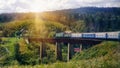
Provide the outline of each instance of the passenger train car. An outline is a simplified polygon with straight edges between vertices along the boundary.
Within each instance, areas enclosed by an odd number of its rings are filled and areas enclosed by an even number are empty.
[[[56,33],[55,37],[58,38],[91,38],[104,39],[120,39],[120,31],[116,31],[118,32],[100,32],[86,33],[74,33],[70,32],[68,33],[64,32],[60,33]]]

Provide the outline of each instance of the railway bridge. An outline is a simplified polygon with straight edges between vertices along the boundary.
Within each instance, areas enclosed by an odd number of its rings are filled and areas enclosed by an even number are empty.
[[[34,41],[35,42],[42,43],[40,47],[40,60],[41,58],[41,61],[44,56],[44,43],[50,43],[55,44],[56,50],[55,48],[56,56],[57,61],[58,60],[62,60],[62,48],[61,50],[62,46],[61,48],[61,43],[63,43],[67,45],[68,49],[67,57],[67,61],[68,61],[72,58],[73,54],[72,54],[74,50],[74,46],[73,48],[74,44],[78,44],[79,48],[79,50],[83,50],[81,49],[84,48],[86,46],[91,46],[101,43],[101,42],[106,40],[109,41],[120,41],[116,39],[94,39],[90,38],[92,39],[86,38],[27,38],[28,42],[30,42]]]

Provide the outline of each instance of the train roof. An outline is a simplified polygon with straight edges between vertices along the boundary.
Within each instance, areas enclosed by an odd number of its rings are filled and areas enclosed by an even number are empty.
[[[80,32],[83,33],[91,34],[94,33],[120,33],[120,31],[114,31],[112,32]],[[61,33],[74,33],[75,35],[75,32],[70,31],[66,31],[64,32],[58,32]],[[81,34],[78,32],[76,32],[76,34]]]
[[[115,32],[120,33],[120,31],[115,31],[111,32],[87,32],[90,33],[117,33]],[[86,31],[85,33],[87,33]]]

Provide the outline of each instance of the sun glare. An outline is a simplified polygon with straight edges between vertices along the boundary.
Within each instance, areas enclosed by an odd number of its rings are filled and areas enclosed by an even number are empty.
[[[35,13],[34,27],[33,30],[34,28],[33,33],[36,33],[34,34],[38,37],[44,37],[43,33],[44,34],[43,32],[45,31],[45,26],[43,21],[42,20],[41,18],[40,20],[39,13]],[[30,12],[42,12],[48,10],[47,6],[48,6],[45,1],[41,0],[35,0],[35,1],[30,3],[30,10],[29,8]]]
[[[48,3],[47,2],[47,1],[40,0],[36,0],[32,3],[31,3],[30,7],[30,11],[33,12],[41,12],[49,10],[49,8],[50,4]]]

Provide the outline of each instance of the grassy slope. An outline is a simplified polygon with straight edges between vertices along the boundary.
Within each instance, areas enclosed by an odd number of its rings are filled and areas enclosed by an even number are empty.
[[[19,39],[15,38],[2,38],[3,44],[0,44],[0,46],[6,47],[8,50],[10,55],[12,56],[14,53],[14,46],[17,42]]]
[[[89,49],[84,51],[80,54],[78,54],[74,57],[72,62],[73,62],[78,65],[82,68],[84,67],[87,68],[85,67],[91,68],[89,67],[96,68],[120,68],[120,64],[119,66],[120,62],[120,43],[118,42],[104,42],[100,44]],[[78,60],[80,61],[75,61]]]
[[[73,60],[77,60],[80,59],[78,60],[85,59],[91,59],[96,57],[100,57],[110,55],[115,55],[113,54],[119,51],[117,51],[118,49],[119,46],[120,48],[119,44],[120,46],[119,42],[104,42],[102,43],[97,45],[93,47],[83,51],[83,52],[80,53],[82,54],[76,54],[76,55]]]
[[[43,65],[27,66],[21,66],[17,65],[11,66],[9,67],[16,68],[22,67],[23,68],[27,67],[30,68],[28,67],[41,68],[120,68],[120,45],[118,42],[104,42],[100,44],[86,50],[85,50],[80,54],[76,54],[76,55],[70,62],[66,63],[62,62],[58,62],[53,64]]]
[[[14,48],[15,50],[14,45],[15,43],[16,45],[16,38],[2,38],[2,43],[1,41],[0,47],[4,48],[2,49],[1,49],[0,53],[4,54],[2,55],[4,56],[0,57],[0,64],[4,64],[3,63],[8,56],[14,56],[15,53]],[[3,50],[5,51],[2,51]],[[6,60],[6,62],[7,62],[7,61]]]

